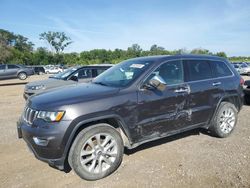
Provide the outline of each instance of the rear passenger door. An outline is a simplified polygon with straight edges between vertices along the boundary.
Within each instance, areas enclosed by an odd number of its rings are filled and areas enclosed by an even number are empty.
[[[190,88],[189,103],[189,107],[191,111],[191,121],[188,122],[189,125],[201,125],[207,123],[210,118],[213,112],[214,98],[217,92],[216,90],[216,86],[214,86],[213,81],[213,74],[209,61],[200,59],[196,59],[194,60],[184,60],[184,65],[187,72],[187,80]]]
[[[16,77],[17,75],[17,73],[19,69],[19,67],[15,65],[7,65],[6,73],[8,77]]]

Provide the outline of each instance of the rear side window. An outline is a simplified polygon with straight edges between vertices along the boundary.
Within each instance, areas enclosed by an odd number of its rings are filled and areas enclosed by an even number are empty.
[[[228,67],[224,62],[220,61],[211,61],[211,65],[215,74],[216,77],[218,77],[231,76],[232,74],[232,73]]]
[[[98,75],[105,71],[107,69],[97,69],[97,75]]]
[[[203,80],[206,79],[212,78],[212,71],[208,61],[204,60],[187,60],[183,61],[187,64],[189,75],[189,81]]]
[[[18,69],[19,67],[15,65],[8,65],[8,69]]]
[[[107,69],[104,68],[100,68],[96,69],[93,69],[92,72],[92,76],[95,77],[99,75]]]

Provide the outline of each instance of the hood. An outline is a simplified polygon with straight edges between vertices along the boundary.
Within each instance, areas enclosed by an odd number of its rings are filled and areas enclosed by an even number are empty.
[[[106,96],[112,95],[118,92],[120,90],[117,88],[109,87],[91,83],[81,83],[83,84],[79,84],[71,85],[61,88],[50,90],[33,96],[29,98],[28,103],[29,106],[34,109],[41,110],[46,110],[58,108],[72,104],[79,103],[86,101],[98,99],[102,98]]]
[[[45,86],[45,89],[37,90],[33,90],[36,91],[43,91],[51,88],[63,86],[65,85],[77,83],[78,82],[76,82],[69,80],[68,81],[57,79],[49,78],[49,79],[37,81],[32,82],[28,83],[25,87],[25,90],[30,90],[31,87],[34,86],[42,85]]]

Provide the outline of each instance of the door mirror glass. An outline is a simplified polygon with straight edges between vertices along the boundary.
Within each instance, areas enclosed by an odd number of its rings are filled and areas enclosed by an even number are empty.
[[[149,85],[150,86],[157,89],[161,91],[164,91],[166,87],[166,83],[165,82],[162,78],[161,76],[157,75],[156,75],[151,79],[150,79],[148,83]]]
[[[76,76],[72,76],[71,75],[70,80],[78,82],[78,77]]]

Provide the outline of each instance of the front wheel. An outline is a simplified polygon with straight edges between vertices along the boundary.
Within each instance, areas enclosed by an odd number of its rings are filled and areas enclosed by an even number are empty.
[[[25,80],[27,78],[27,74],[24,72],[22,72],[18,74],[18,78],[21,80]]]
[[[230,135],[233,131],[237,122],[238,116],[238,112],[234,105],[232,103],[226,102],[222,102],[219,107],[215,116],[212,122],[210,129],[215,136],[222,138],[224,138]]]
[[[124,147],[122,139],[118,131],[114,128],[107,124],[97,124],[82,130],[77,136],[74,141],[71,147],[69,152],[68,161],[72,169],[82,178],[88,180],[97,180],[105,177],[109,175],[117,169],[122,162]]]

